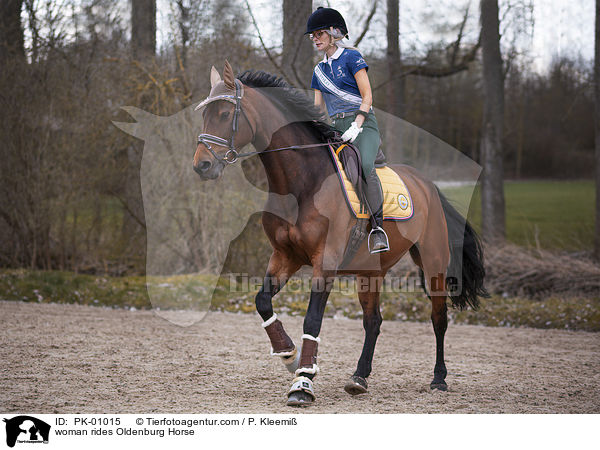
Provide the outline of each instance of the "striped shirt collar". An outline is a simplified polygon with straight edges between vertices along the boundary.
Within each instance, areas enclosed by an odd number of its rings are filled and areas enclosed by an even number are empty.
[[[332,60],[339,58],[339,57],[342,53],[344,49],[345,48],[339,47],[337,49],[332,56],[328,58],[327,54],[326,53],[322,62],[326,63],[331,61]]]

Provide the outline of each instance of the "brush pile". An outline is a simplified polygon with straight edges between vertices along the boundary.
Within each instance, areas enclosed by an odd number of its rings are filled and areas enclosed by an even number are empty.
[[[600,298],[600,266],[589,258],[582,255],[559,254],[544,250],[527,250],[514,245],[508,244],[500,247],[487,246],[485,250],[486,284],[490,292],[510,296],[522,296],[532,298],[540,298],[550,296],[579,296]]]
[[[485,286],[491,294],[502,295],[506,297],[524,297],[534,299],[546,298],[550,296],[561,297],[573,297],[600,298],[600,265],[592,261],[591,257],[584,254],[573,254],[557,253],[540,249],[527,249],[511,244],[507,244],[500,246],[485,246],[484,251],[486,273]],[[418,276],[418,269],[407,254],[390,272],[396,276],[413,277]]]

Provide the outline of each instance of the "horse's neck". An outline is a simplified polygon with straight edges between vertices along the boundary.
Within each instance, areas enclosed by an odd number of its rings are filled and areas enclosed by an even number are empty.
[[[295,196],[299,202],[311,197],[319,188],[323,180],[334,171],[331,159],[327,153],[327,148],[323,146],[312,147],[306,149],[277,151],[269,152],[268,150],[296,145],[317,144],[322,144],[303,124],[290,124],[277,131],[273,136],[266,152],[261,154],[261,158],[267,176],[270,192],[284,195],[291,194]]]

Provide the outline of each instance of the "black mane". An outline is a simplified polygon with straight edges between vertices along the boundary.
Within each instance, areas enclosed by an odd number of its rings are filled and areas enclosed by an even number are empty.
[[[314,105],[314,101],[307,96],[304,92],[288,84],[285,80],[272,74],[262,71],[247,70],[237,77],[244,85],[254,88],[274,88],[272,89],[263,89],[261,92],[266,95],[277,105],[280,110],[284,111],[292,118],[290,122],[303,122],[317,133],[317,137],[324,141],[332,135],[333,128],[325,122],[326,119],[320,109]]]

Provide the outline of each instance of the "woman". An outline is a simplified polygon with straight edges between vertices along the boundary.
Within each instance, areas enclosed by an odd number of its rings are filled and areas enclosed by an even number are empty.
[[[333,126],[343,132],[342,139],[354,143],[358,148],[361,154],[363,173],[365,177],[367,202],[377,226],[371,231],[369,238],[371,254],[389,250],[388,238],[382,227],[383,221],[383,195],[380,182],[375,170],[374,165],[380,142],[380,135],[376,119],[372,109],[372,94],[367,72],[368,66],[357,49],[349,46],[344,40],[348,33],[345,21],[336,9],[319,7],[308,19],[306,31],[318,50],[324,52],[324,59],[315,67],[311,83],[315,93],[315,105],[322,107],[324,103],[332,120]]]

